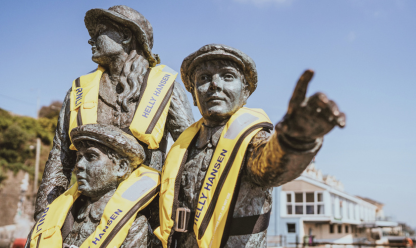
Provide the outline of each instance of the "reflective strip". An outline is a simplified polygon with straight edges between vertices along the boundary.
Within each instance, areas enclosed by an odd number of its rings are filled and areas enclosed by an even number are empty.
[[[172,74],[173,75],[177,73],[177,72],[170,68],[171,67],[165,66],[162,70],[162,72],[166,72]]]
[[[260,118],[255,116],[248,113],[244,113],[238,117],[232,122],[225,135],[224,134],[224,138],[230,139],[232,140],[236,138],[240,132],[252,123],[259,119]]]
[[[122,197],[130,201],[135,201],[140,198],[143,194],[152,188],[156,186],[157,183],[149,177],[145,176],[144,175],[141,179],[132,184],[127,190],[123,192]]]

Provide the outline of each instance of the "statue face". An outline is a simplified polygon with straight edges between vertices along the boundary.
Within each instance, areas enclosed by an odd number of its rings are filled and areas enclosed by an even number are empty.
[[[96,25],[94,29],[88,31],[91,38],[88,42],[92,47],[92,60],[97,63],[103,66],[109,65],[113,59],[122,54],[125,53],[123,45],[123,42],[126,38],[122,31],[114,25],[113,25],[111,21],[103,21]]]
[[[218,123],[224,120],[228,120],[236,111],[244,105],[249,95],[249,93],[244,84],[244,76],[239,72],[238,68],[224,63],[217,63],[214,61],[209,61],[200,65],[195,69],[194,78],[194,99],[204,119]]]
[[[119,165],[114,162],[102,151],[95,147],[89,147],[85,148],[81,148],[77,153],[77,161],[75,166],[75,170],[79,189],[83,195],[95,198],[103,195],[109,191],[113,189],[117,188],[118,170]]]

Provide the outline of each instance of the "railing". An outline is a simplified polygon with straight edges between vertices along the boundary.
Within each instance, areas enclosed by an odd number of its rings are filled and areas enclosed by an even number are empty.
[[[287,247],[287,241],[286,236],[282,235],[278,235],[276,236],[268,236],[267,239],[267,243],[268,247]]]

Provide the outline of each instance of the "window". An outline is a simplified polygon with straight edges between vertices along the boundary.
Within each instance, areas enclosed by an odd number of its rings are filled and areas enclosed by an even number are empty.
[[[313,192],[311,193],[306,193],[306,202],[312,202],[312,204],[315,200],[314,199],[314,193]]]
[[[302,203],[303,201],[303,193],[295,193],[295,202],[298,203]]]
[[[323,194],[321,193],[317,193],[318,202],[323,202]]]
[[[296,233],[296,224],[294,223],[287,223],[287,232],[290,233]]]
[[[306,214],[314,214],[314,205],[306,205]]]
[[[288,215],[296,214],[297,215],[323,215],[324,211],[323,192],[291,192],[286,194],[286,199],[287,203],[286,210]]]
[[[293,210],[292,205],[287,205],[287,214],[291,215],[292,213],[293,215]]]
[[[329,231],[330,233],[334,233],[334,224],[330,224],[329,227]]]
[[[345,233],[349,233],[349,226],[347,224],[345,227]]]
[[[295,206],[295,214],[303,214],[303,205],[299,205],[301,206]]]
[[[287,194],[287,202],[290,203],[292,202],[292,194],[288,193],[290,194]]]
[[[288,215],[292,215],[293,213],[292,195],[292,193],[288,193],[286,194],[287,200],[287,213]]]
[[[338,225],[338,233],[342,233],[342,225]]]
[[[324,214],[324,205],[318,205],[317,208],[317,214]]]

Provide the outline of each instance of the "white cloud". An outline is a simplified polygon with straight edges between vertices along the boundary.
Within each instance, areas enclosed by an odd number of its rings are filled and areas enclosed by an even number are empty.
[[[285,5],[289,4],[294,0],[234,0],[235,2],[249,4],[253,4],[257,6],[262,6],[266,4],[272,4]]]

